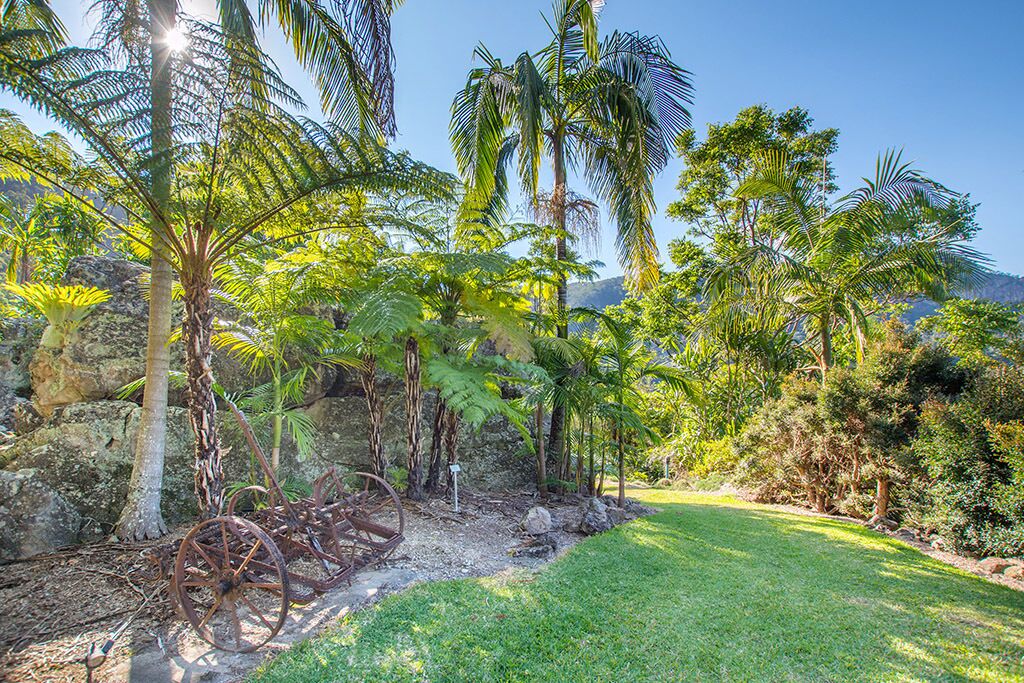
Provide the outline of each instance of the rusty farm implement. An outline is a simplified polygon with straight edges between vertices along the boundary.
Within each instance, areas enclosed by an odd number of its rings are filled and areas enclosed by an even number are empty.
[[[181,614],[202,638],[219,649],[241,652],[252,651],[267,643],[283,628],[290,604],[304,604],[347,581],[361,568],[385,560],[403,540],[404,515],[398,494],[382,479],[370,473],[339,474],[332,467],[314,482],[311,498],[288,500],[244,416],[231,402],[227,402],[265,475],[266,486],[249,486],[232,494],[224,515],[200,521],[178,542],[158,549],[153,557],[165,578],[170,573],[170,593]],[[239,506],[246,502],[252,503],[244,513]]]

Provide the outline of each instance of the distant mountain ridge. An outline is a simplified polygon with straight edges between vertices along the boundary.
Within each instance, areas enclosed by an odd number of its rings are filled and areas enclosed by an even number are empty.
[[[607,306],[620,304],[626,294],[622,275],[592,282],[573,282],[568,285],[568,304],[573,307],[589,307],[601,310]],[[1010,304],[1024,303],[1024,277],[1008,273],[994,272],[986,276],[982,284],[963,293],[964,298],[985,299]],[[912,323],[925,316],[932,315],[939,308],[939,304],[930,300],[921,300],[914,303],[906,316],[907,320]]]

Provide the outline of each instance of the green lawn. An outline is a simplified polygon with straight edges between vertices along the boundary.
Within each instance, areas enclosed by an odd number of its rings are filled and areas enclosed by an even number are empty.
[[[664,511],[587,540],[538,574],[434,583],[412,588],[342,622],[326,635],[293,648],[253,675],[256,681],[749,681],[1024,681],[1024,595],[931,560],[908,546],[853,524],[789,514],[727,498],[651,490],[630,493]]]

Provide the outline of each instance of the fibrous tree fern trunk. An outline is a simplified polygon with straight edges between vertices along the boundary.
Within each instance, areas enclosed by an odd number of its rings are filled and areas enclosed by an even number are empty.
[[[146,381],[134,455],[134,461],[126,503],[116,527],[116,534],[123,540],[134,541],[159,537],[167,532],[160,507],[166,436],[167,401],[170,365],[170,347],[173,273],[163,248],[163,227],[156,216],[151,221],[151,243],[155,246],[151,256],[151,277],[146,359]],[[171,192],[171,174],[164,158],[172,143],[171,131],[172,91],[169,63],[171,50],[164,36],[175,27],[177,7],[176,0],[149,0],[152,103],[151,115],[152,151],[155,163],[152,175],[152,197],[159,206],[166,206]]]
[[[408,459],[407,457],[408,483],[407,496],[414,500],[422,500],[424,496],[423,484],[421,430],[420,425],[422,409],[422,396],[419,343],[415,336],[409,335],[405,345],[405,374]]]
[[[535,409],[535,426],[537,466],[537,483],[538,491],[541,497],[547,497],[548,493],[547,484],[546,462],[544,432],[544,403],[538,402]]]
[[[446,474],[446,487],[450,489],[452,481],[451,465],[458,463],[458,442],[460,423],[460,418],[458,413],[453,410],[446,409],[444,418],[443,429],[443,440],[444,448],[447,458],[448,470]]]
[[[433,421],[430,457],[426,487],[427,492],[432,494],[439,491],[441,462],[443,451],[443,436],[447,410],[443,399],[438,394]]]
[[[372,354],[364,354],[363,359],[363,366],[361,372],[361,383],[365,394],[368,412],[368,443],[371,467],[372,473],[383,479],[387,477],[387,464],[384,453],[382,441],[383,417],[383,401],[377,386],[376,378],[376,357]]]
[[[185,303],[185,311],[182,327],[182,336],[185,347],[185,369],[189,394],[189,417],[195,436],[195,489],[202,516],[213,517],[220,513],[223,503],[224,478],[216,419],[216,401],[213,389],[212,350],[213,311],[211,304],[212,273],[206,260],[200,257],[191,262],[183,262],[180,274]]]

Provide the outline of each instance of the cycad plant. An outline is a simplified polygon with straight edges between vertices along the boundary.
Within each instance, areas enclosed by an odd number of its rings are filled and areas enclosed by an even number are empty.
[[[850,334],[858,357],[862,357],[870,316],[885,306],[921,294],[940,301],[959,287],[975,283],[986,260],[965,242],[969,237],[954,210],[959,196],[901,161],[900,153],[890,151],[878,159],[873,179],[831,204],[820,193],[820,186],[815,184],[780,151],[764,154],[755,173],[737,189],[738,196],[759,200],[772,217],[773,232],[719,267],[708,281],[709,298],[721,309],[754,306],[770,316],[781,316],[803,332],[806,350],[813,355],[823,382],[834,361],[833,336],[841,324]]]
[[[35,40],[33,32],[0,32],[0,83],[15,84],[19,94],[61,121],[84,140],[95,157],[88,163],[60,138],[36,138],[10,114],[5,117],[0,134],[8,144],[0,152],[2,167],[32,174],[84,201],[77,187],[95,188],[126,211],[128,224],[103,211],[104,221],[147,246],[164,250],[177,270],[184,295],[183,339],[185,346],[190,418],[196,437],[196,490],[203,514],[214,515],[222,508],[223,480],[210,359],[214,315],[211,300],[214,270],[257,233],[279,237],[309,228],[290,228],[307,203],[326,193],[350,190],[434,193],[443,183],[440,175],[402,155],[394,155],[369,138],[353,136],[334,123],[324,125],[298,118],[254,95],[253,74],[267,58],[238,48],[223,52],[224,38],[217,27],[192,22],[189,59],[174,62],[176,91],[182,103],[173,110],[174,143],[165,155],[153,156],[153,136],[143,122],[151,109],[150,81],[133,69],[118,69],[103,51],[70,49],[42,59],[27,58],[21,43]],[[174,173],[175,191],[168,199],[155,197],[147,179],[155,168]],[[257,77],[283,102],[295,102],[298,98],[276,75],[261,66]],[[160,224],[155,246],[138,226]]]
[[[40,346],[47,348],[60,348],[65,338],[96,306],[110,299],[110,293],[106,290],[78,285],[51,285],[43,283],[30,283],[28,284],[9,284],[6,288],[45,317],[48,323],[40,340]]]

